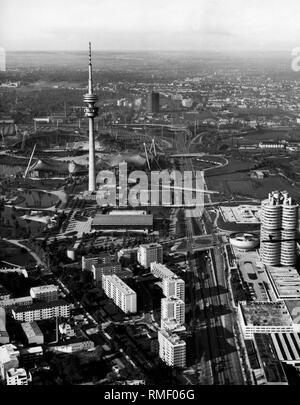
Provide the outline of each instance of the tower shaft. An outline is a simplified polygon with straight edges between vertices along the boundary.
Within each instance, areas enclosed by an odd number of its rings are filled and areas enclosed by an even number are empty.
[[[96,184],[95,165],[95,148],[94,127],[94,120],[93,118],[89,118],[89,191],[91,191],[92,192],[96,190]]]
[[[88,89],[88,93],[84,95],[84,103],[88,104],[85,110],[85,115],[89,121],[89,191],[93,193],[96,189],[95,161],[95,146],[94,123],[94,119],[98,114],[98,108],[94,106],[98,100],[97,95],[93,93],[92,70],[91,45],[89,42],[89,68]]]

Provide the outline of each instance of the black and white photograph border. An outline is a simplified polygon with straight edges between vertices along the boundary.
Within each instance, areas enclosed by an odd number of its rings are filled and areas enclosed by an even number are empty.
[[[142,400],[198,400],[209,386],[209,395],[221,387],[240,387],[251,395],[258,386],[296,386],[300,384],[300,220],[299,215],[300,177],[300,3],[296,0],[151,0],[25,0],[1,0],[0,9],[0,392],[5,392],[7,386],[23,385],[29,390],[70,386],[85,389],[99,389],[102,400],[120,400],[132,403]]]

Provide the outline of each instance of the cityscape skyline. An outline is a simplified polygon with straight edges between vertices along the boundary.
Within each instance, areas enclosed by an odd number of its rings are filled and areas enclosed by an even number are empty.
[[[300,79],[295,73],[300,71],[300,27],[297,23],[300,6],[295,0],[253,0],[242,3],[238,0],[162,0],[145,1],[131,0],[43,1],[3,0],[0,9],[0,222],[0,385],[60,386],[95,385],[104,393],[104,399],[199,399],[203,397],[201,386],[243,385],[300,385]],[[290,57],[278,57],[282,47]],[[50,47],[63,47],[69,50],[50,51]],[[118,386],[140,386],[124,391]],[[20,53],[10,51],[10,47],[20,47]]]

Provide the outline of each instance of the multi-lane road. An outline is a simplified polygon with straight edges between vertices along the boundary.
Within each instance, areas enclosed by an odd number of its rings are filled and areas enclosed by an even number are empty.
[[[193,242],[195,233],[200,232],[207,234],[216,231],[215,225],[208,213],[204,209],[204,216],[194,217],[189,215],[185,216],[189,258],[189,266],[191,274],[190,282],[194,284],[189,286],[193,317],[193,329],[197,329],[201,337],[201,344],[204,349],[204,358],[206,366],[206,375],[210,375],[210,383],[220,385],[230,384],[237,385],[244,385],[246,380],[239,351],[234,322],[235,315],[231,306],[230,294],[225,273],[226,265],[223,254],[222,242],[219,235],[215,233],[213,246],[205,253],[193,251]],[[183,165],[182,169],[194,172],[193,160],[186,155],[182,161]],[[188,154],[188,149],[183,141],[183,137],[177,136],[177,152]],[[196,318],[195,306],[200,307],[201,313],[200,320]],[[208,194],[204,197],[210,202],[210,195]]]

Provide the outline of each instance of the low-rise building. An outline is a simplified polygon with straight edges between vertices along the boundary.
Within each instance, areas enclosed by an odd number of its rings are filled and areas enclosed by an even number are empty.
[[[11,295],[10,294],[7,289],[0,284],[0,301],[2,300],[6,300],[10,298]]]
[[[12,368],[17,368],[19,365],[19,352],[15,346],[11,344],[5,344],[7,345],[0,346],[0,375],[3,380],[7,379],[6,378],[6,372]]]
[[[57,343],[49,344],[47,348],[48,351],[63,353],[73,353],[85,350],[93,350],[95,347],[94,342],[84,337],[73,337]]]
[[[32,381],[32,379],[31,374],[26,372],[27,371],[23,368],[10,368],[6,373],[6,384],[9,385],[28,385],[28,383]]]
[[[92,225],[92,229],[99,230],[103,232],[124,233],[143,233],[147,234],[153,227],[153,215],[147,213],[143,211],[123,211],[112,211],[107,214],[96,214],[93,220]]]
[[[271,335],[257,333],[259,334],[255,334],[254,343],[259,364],[261,368],[260,371],[258,370],[254,373],[256,380],[257,385],[288,385],[288,380],[282,363],[278,357],[275,347],[272,341]]]
[[[8,344],[10,340],[9,337],[9,335],[6,329],[6,313],[4,308],[0,307],[0,344]]]
[[[297,268],[287,266],[275,267],[269,266],[265,266],[267,276],[275,294],[277,300],[300,300],[300,276],[296,269]]]
[[[6,309],[6,310],[10,310],[15,307],[23,306],[27,306],[32,304],[33,302],[33,300],[31,296],[25,296],[27,297],[13,298],[5,299],[0,301],[0,307],[2,307]]]
[[[300,323],[297,323],[297,318],[293,320],[284,301],[279,301],[275,302],[239,302],[238,309],[238,313],[241,327],[245,339],[253,339],[255,334],[287,333],[296,333],[300,332]]]
[[[34,346],[32,347],[24,348],[20,349],[20,365],[21,367],[30,368],[34,367],[38,364],[43,360],[43,350],[42,346]]]
[[[44,336],[41,330],[38,325],[34,320],[33,322],[29,322],[23,323],[21,325],[23,331],[26,337],[28,344],[33,344],[42,345],[44,342]]]
[[[29,306],[24,307],[20,307],[12,309],[12,314],[15,320],[22,322],[29,322],[58,317],[62,317],[67,318],[70,316],[70,304],[62,300],[46,302],[35,303]]]
[[[58,287],[55,285],[41,285],[43,286],[32,287],[30,290],[30,294],[33,299],[37,299],[37,300],[49,302],[50,301],[54,301],[58,299]]]
[[[149,268],[152,262],[161,263],[163,260],[163,250],[162,245],[161,245],[157,243],[152,243],[150,244],[144,244],[139,246],[137,257],[138,262],[144,267]]]

